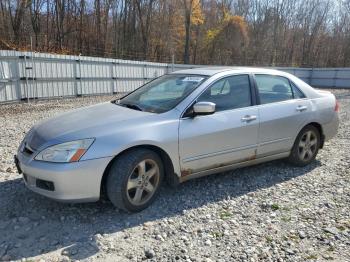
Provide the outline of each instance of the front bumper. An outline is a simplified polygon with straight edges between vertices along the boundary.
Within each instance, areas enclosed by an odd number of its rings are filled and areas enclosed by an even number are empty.
[[[23,173],[25,185],[31,190],[45,196],[56,200],[68,202],[90,202],[97,201],[100,197],[100,187],[103,174],[105,169],[112,158],[113,157],[109,157],[82,161],[70,163],[55,163],[39,161],[35,160],[31,157],[19,151],[16,158],[19,160],[15,160],[17,168]]]

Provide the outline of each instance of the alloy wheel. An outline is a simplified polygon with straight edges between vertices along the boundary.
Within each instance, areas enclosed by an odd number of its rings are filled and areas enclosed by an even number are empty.
[[[317,138],[317,136],[313,131],[309,130],[308,131],[304,133],[299,142],[298,150],[299,156],[299,158],[303,161],[307,161],[311,159],[315,154],[317,150],[318,143]]]
[[[130,175],[127,184],[127,196],[129,200],[132,204],[137,206],[145,204],[149,200],[150,200],[153,195],[158,187],[160,179],[160,170],[158,164],[154,160],[150,159],[145,159],[138,163]]]

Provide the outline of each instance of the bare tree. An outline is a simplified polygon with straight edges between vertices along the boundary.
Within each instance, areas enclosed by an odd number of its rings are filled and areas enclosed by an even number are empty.
[[[151,17],[153,9],[153,5],[155,0],[143,0],[145,1],[139,0],[135,0],[136,6],[137,6],[138,16],[140,23],[142,37],[144,58],[145,59],[147,58],[148,48],[149,37],[151,28]]]
[[[14,40],[18,45],[20,38],[20,32],[22,24],[24,17],[25,10],[28,4],[28,0],[17,0],[15,1],[7,0],[7,6],[9,10],[10,20],[11,18],[11,23],[14,35]]]
[[[185,20],[184,18],[185,24],[185,40],[184,53],[184,57],[183,62],[188,65],[190,56],[189,49],[190,45],[191,27],[191,17],[193,0],[183,0],[184,10],[184,14]]]
[[[38,36],[41,30],[41,12],[43,5],[43,0],[31,0],[29,6],[31,20],[32,26],[35,36],[35,46],[37,49],[39,44],[38,37]]]
[[[59,49],[62,50],[63,46],[64,37],[65,33],[64,34],[65,29],[64,26],[64,22],[66,14],[66,0],[55,0],[55,9],[56,23],[56,27],[57,31],[56,38],[58,45]]]

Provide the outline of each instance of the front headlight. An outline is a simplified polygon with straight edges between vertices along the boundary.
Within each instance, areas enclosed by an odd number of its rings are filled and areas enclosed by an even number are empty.
[[[52,146],[45,149],[38,154],[35,158],[35,160],[45,161],[50,162],[59,162],[63,163],[72,162],[76,162],[80,160],[80,159],[85,153],[94,141],[93,137],[88,139],[78,140],[64,143]]]

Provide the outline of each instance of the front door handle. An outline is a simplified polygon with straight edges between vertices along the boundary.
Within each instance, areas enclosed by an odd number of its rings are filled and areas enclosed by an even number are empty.
[[[248,122],[246,123],[253,121],[257,119],[257,116],[253,115],[247,115],[241,118],[242,123],[243,122]]]
[[[307,106],[303,106],[299,105],[300,106],[297,106],[296,110],[300,112],[307,110]]]

